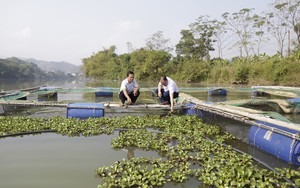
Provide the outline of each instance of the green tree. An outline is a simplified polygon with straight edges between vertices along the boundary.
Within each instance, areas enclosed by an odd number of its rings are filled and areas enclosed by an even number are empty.
[[[162,31],[157,31],[159,32],[154,33],[151,37],[146,40],[146,45],[145,49],[150,50],[161,50],[169,53],[170,52],[174,49],[171,47],[170,46],[170,39],[165,39]]]
[[[194,57],[195,51],[194,47],[196,42],[192,32],[189,30],[183,30],[180,32],[182,36],[179,42],[176,46],[176,52],[178,56],[182,56],[188,58]]]
[[[134,67],[135,74],[139,79],[144,80],[157,80],[157,78],[166,72],[164,68],[166,63],[167,64],[170,60],[172,55],[162,50],[157,51],[153,50],[149,50],[141,49],[136,51],[131,54],[131,60],[130,62]]]
[[[210,70],[209,62],[198,60],[200,59],[194,58],[189,58],[191,59],[186,59],[179,67],[181,77],[180,78],[180,79],[188,82],[205,81],[208,77]]]
[[[182,56],[188,58],[197,58],[201,60],[202,60],[209,55],[209,51],[213,51],[215,49],[211,46],[213,42],[212,37],[214,33],[214,26],[207,16],[200,16],[194,23],[190,24],[190,30],[182,30],[181,33],[182,36],[179,42],[176,46],[176,51],[177,55]]]
[[[118,67],[116,65],[118,61],[117,58],[117,54],[115,53],[116,47],[112,46],[108,49],[104,49],[104,50],[92,55],[92,56],[83,59],[84,68],[84,72],[86,76],[87,77],[91,77],[101,79],[99,78],[113,79],[113,75],[115,75],[114,73],[118,72],[119,74],[120,69],[113,69]]]

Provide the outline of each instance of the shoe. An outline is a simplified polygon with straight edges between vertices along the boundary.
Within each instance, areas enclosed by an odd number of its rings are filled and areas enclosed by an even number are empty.
[[[169,102],[167,101],[162,102],[164,103],[160,103],[163,105],[169,105]]]

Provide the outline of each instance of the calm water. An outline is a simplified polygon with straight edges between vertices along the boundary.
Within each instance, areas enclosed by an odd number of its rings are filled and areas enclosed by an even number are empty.
[[[23,187],[26,188],[48,188],[59,187],[68,188],[97,187],[101,180],[95,174],[95,170],[99,167],[105,165],[112,165],[115,161],[122,160],[123,158],[127,159],[131,157],[148,156],[158,157],[155,152],[150,152],[132,151],[131,153],[126,150],[112,150],[110,144],[111,139],[117,135],[108,136],[106,135],[90,137],[70,137],[58,135],[54,133],[44,133],[40,135],[33,135],[0,139],[0,187],[11,188]]]
[[[52,133],[48,133],[37,135],[29,135],[21,137],[15,137],[0,139],[0,187],[11,188],[24,187],[33,188],[62,187],[66,188],[97,187],[101,180],[95,176],[95,170],[102,165],[111,165],[118,160],[127,159],[133,155],[136,157],[141,156],[157,156],[157,153],[153,152],[134,151],[129,152],[125,149],[116,151],[111,149],[110,140],[119,133],[115,131],[115,135],[109,136],[104,135],[91,137],[68,137],[59,135]],[[212,115],[206,121],[212,124],[216,124],[221,125],[221,128],[232,133],[239,139],[229,143],[242,151],[250,154],[274,167],[285,167],[296,168],[270,155],[260,151],[247,144],[249,126],[238,122]],[[40,107],[4,107],[6,112],[4,115],[20,115],[36,117],[66,116],[66,108]],[[244,99],[248,99],[252,97],[250,92],[229,92],[226,97],[211,97],[207,96],[207,92],[200,91],[196,92],[189,92],[185,92],[201,100],[214,102],[230,100]],[[83,94],[62,94],[58,93],[57,101],[73,101],[90,102],[113,101],[118,102],[118,98],[116,93],[111,98],[96,98],[93,93]],[[53,83],[47,85],[52,86],[58,86],[66,88],[83,88],[84,86],[97,87],[108,87],[119,88],[119,82],[113,82],[85,83],[69,82]],[[0,81],[0,89],[7,90],[26,88],[45,84],[36,82],[22,83],[6,82]],[[137,112],[129,111],[111,111],[105,112],[106,116],[140,115],[141,116],[151,113],[156,114],[166,114],[168,111],[141,111]],[[156,103],[156,99],[152,97],[150,92],[142,92],[137,103]],[[300,122],[300,117],[298,114],[284,116],[295,122]],[[179,185],[179,187],[193,187],[200,183],[192,180],[184,185]],[[180,88],[195,87],[207,87],[207,86],[183,84],[178,83]],[[158,83],[139,83],[145,87],[155,87]],[[28,100],[36,100],[36,96],[29,96]],[[169,185],[165,187],[174,187],[174,185]]]

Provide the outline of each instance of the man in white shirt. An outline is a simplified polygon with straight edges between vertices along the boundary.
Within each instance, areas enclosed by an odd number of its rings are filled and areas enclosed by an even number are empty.
[[[158,84],[158,88],[156,91],[157,94],[160,99],[160,102],[165,105],[171,104],[171,111],[175,110],[174,109],[174,99],[178,97],[179,95],[179,90],[176,83],[170,78],[165,76],[163,76],[160,78],[160,82]]]
[[[127,100],[127,104],[130,105],[135,103],[140,93],[139,91],[139,87],[135,79],[134,78],[134,72],[132,71],[128,71],[127,74],[127,78],[122,81],[119,94],[119,98],[121,101],[121,106],[124,106],[125,101]]]

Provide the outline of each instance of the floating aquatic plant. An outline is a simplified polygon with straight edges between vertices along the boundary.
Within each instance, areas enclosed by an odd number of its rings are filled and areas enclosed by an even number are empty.
[[[99,187],[161,187],[165,185],[169,182],[178,183],[183,183],[191,178],[199,179],[199,184],[203,183],[210,186],[221,187],[291,187],[300,185],[300,172],[289,169],[276,169],[276,171],[272,171],[262,168],[254,163],[252,158],[248,155],[237,153],[232,147],[223,144],[226,140],[235,139],[232,135],[220,131],[219,127],[203,123],[200,119],[195,116],[170,116],[163,118],[155,116],[132,117],[134,116],[94,118],[83,120],[75,119],[67,119],[62,117],[44,118],[14,117],[0,116],[0,136],[15,135],[13,134],[51,131],[70,136],[90,136],[104,134],[112,134],[117,131],[119,133],[117,137],[113,138],[111,144],[114,149],[131,148],[142,150],[149,150],[158,152],[161,158],[133,158],[126,160],[117,161],[110,166],[104,166],[100,167],[96,170],[96,174],[102,178]]]

